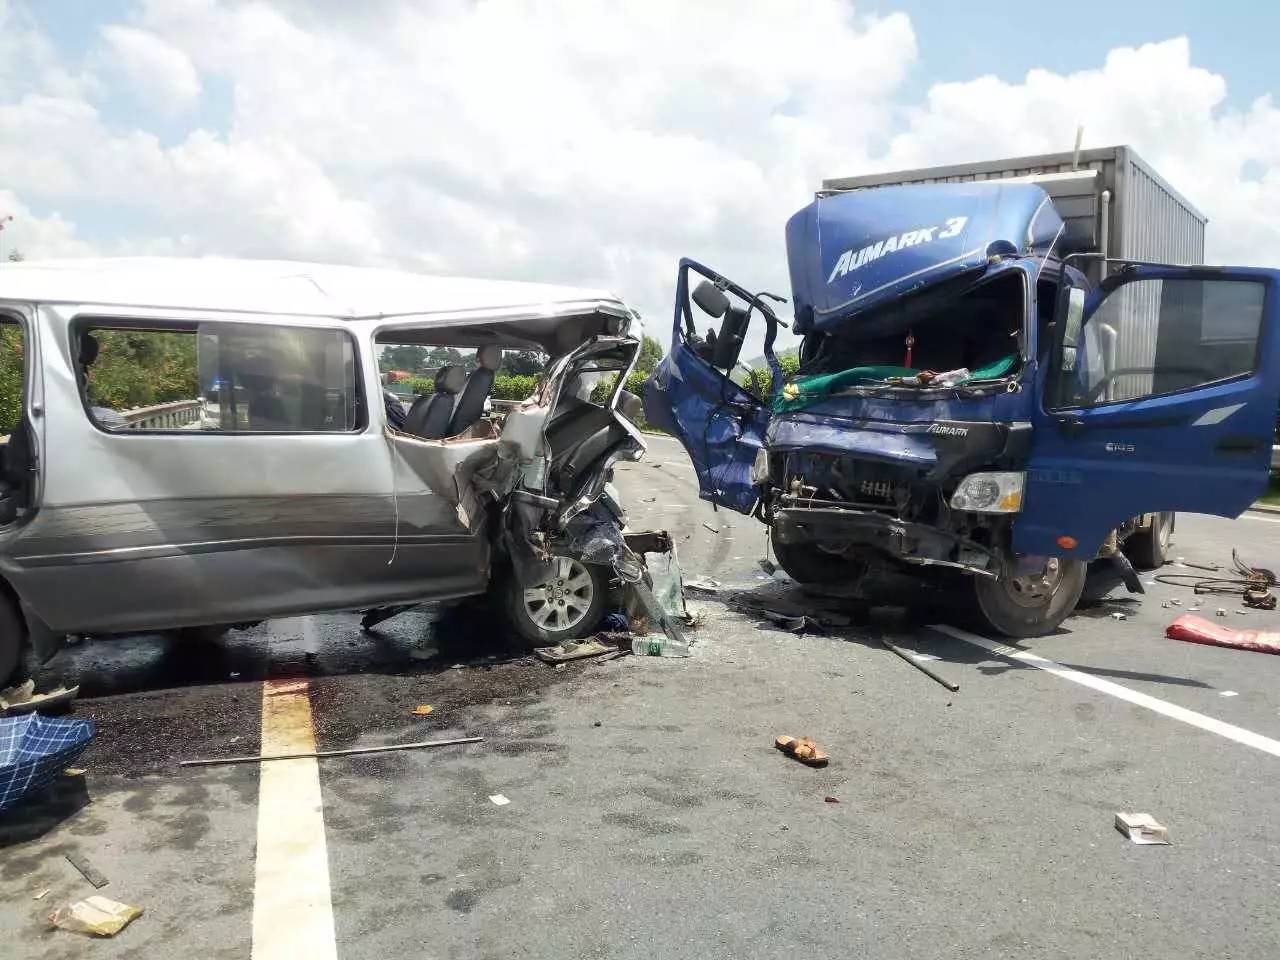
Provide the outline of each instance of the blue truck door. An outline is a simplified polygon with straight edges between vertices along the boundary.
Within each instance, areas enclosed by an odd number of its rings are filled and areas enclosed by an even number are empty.
[[[1140,266],[1125,267],[1086,299],[1076,290],[1076,310],[1064,307],[1049,365],[1038,385],[1042,402],[1037,405],[1023,510],[1014,525],[1014,550],[1019,554],[1092,557],[1110,530],[1129,518],[1164,510],[1236,517],[1254,502],[1266,486],[1280,390],[1280,305],[1277,287],[1280,272],[1260,268]]]
[[[770,409],[709,362],[707,330],[712,330],[716,319],[700,313],[690,299],[689,280],[692,271],[731,293],[750,298],[750,294],[694,261],[680,260],[671,347],[644,387],[644,404],[647,421],[673,434],[687,451],[699,481],[701,499],[750,515],[759,496],[750,475],[758,451],[764,447]],[[771,358],[772,335],[766,338],[766,355]],[[706,327],[700,335],[694,317]],[[775,364],[774,383],[778,376]]]

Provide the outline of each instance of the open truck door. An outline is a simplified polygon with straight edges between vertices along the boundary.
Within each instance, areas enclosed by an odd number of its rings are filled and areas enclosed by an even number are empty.
[[[764,354],[772,374],[772,390],[780,390],[781,372],[771,349],[779,321],[761,295],[753,294],[691,259],[680,260],[670,350],[644,387],[646,420],[676,436],[689,455],[699,481],[699,497],[748,515],[755,509],[759,494],[750,474],[758,452],[763,449],[769,417],[769,405],[731,379],[754,313],[766,324]]]
[[[1110,531],[1130,517],[1169,510],[1237,517],[1261,495],[1267,480],[1280,384],[1280,323],[1279,272],[1267,269],[1132,264],[1123,266],[1090,295],[1068,284],[1058,294],[1050,362],[1040,382],[1043,402],[1037,405],[1024,505],[1013,529],[1015,553],[1091,558]]]

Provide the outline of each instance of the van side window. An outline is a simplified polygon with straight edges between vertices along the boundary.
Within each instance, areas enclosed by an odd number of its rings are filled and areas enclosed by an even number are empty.
[[[1248,280],[1146,279],[1126,283],[1111,292],[1086,320],[1081,331],[1071,406],[1091,406],[1173,393],[1254,372],[1266,285]]]
[[[362,426],[354,339],[344,331],[263,324],[208,322],[183,327],[135,329],[101,326],[83,328],[76,339],[78,372],[91,418],[100,428],[115,432],[194,432],[245,433],[352,432]]]

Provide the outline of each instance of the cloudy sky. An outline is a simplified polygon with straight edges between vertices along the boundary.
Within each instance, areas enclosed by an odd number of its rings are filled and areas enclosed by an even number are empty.
[[[30,257],[144,253],[264,256],[398,266],[418,270],[612,287],[643,311],[647,329],[667,341],[675,261],[690,254],[752,287],[787,292],[782,225],[825,177],[1067,149],[1083,123],[1086,147],[1129,142],[1208,216],[1210,261],[1280,265],[1280,107],[1272,100],[1280,4],[1078,1],[1019,16],[1009,8],[933,2],[642,0],[634,3],[344,0],[0,0],[0,216],[13,215],[0,241]]]

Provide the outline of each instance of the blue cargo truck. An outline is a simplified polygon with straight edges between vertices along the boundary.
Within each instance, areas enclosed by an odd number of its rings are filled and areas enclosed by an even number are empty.
[[[794,331],[800,338],[800,371],[784,379],[774,352],[780,297],[744,286],[691,259],[679,263],[671,349],[645,387],[646,417],[679,438],[696,468],[702,498],[767,523],[778,561],[798,581],[853,583],[881,567],[962,577],[976,611],[994,631],[1017,637],[1051,632],[1075,607],[1086,587],[1142,589],[1132,567],[1162,564],[1177,510],[1236,517],[1265,489],[1280,389],[1280,271],[1202,265],[1205,219],[1126,146],[1106,149],[826,181],[816,198],[785,225]],[[751,325],[763,326],[765,360],[773,375],[769,391],[755,392],[732,375]]]

